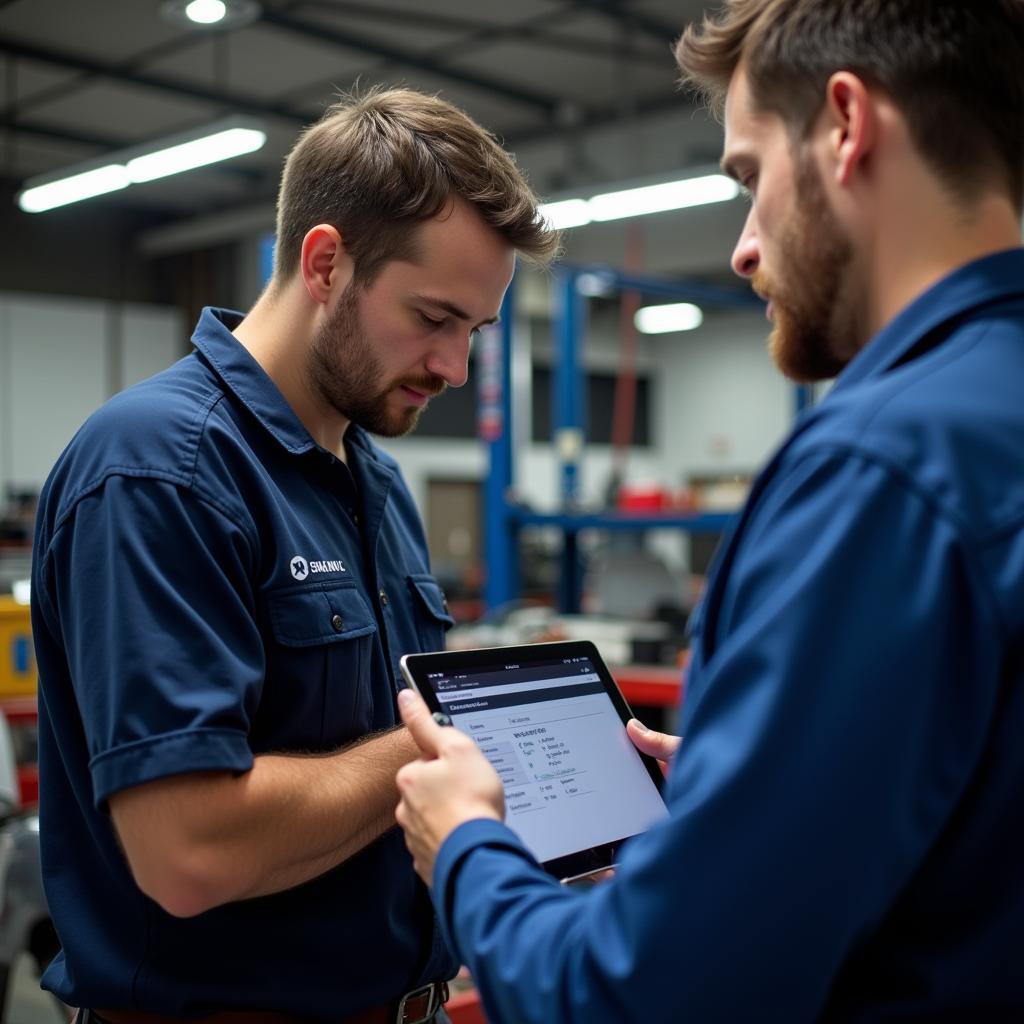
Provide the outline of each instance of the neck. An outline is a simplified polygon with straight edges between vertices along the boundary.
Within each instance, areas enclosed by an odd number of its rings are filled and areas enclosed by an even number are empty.
[[[929,209],[927,203],[898,203],[877,221],[882,225],[868,249],[870,263],[868,317],[866,325],[869,339],[916,298],[947,275],[976,259],[1021,245],[1021,229],[1019,217],[1008,198],[990,194],[968,207],[954,206],[945,195]]]
[[[233,333],[269,376],[315,441],[344,460],[345,456],[343,440],[349,421],[313,391],[306,369],[312,344],[320,325],[323,310],[295,287],[287,285],[273,293],[264,292]]]

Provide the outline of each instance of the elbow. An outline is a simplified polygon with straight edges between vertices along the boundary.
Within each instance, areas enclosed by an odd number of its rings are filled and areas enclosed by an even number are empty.
[[[213,858],[203,858],[194,855],[143,865],[131,864],[132,875],[139,889],[169,915],[179,918],[191,918],[239,897],[229,890],[227,880],[230,876],[221,871]]]
[[[236,847],[229,842],[231,832],[221,827],[222,819],[208,806],[221,807],[222,779],[197,780],[194,776],[175,776],[113,793],[109,805],[114,830],[137,888],[167,913],[177,918],[191,918],[242,896],[249,881],[237,864]]]
[[[220,901],[210,898],[209,894],[199,887],[184,885],[165,885],[148,889],[140,884],[140,889],[164,911],[171,916],[182,919],[195,917],[218,905]]]

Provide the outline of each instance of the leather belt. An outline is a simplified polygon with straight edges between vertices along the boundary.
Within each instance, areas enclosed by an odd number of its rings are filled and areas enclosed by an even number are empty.
[[[339,1020],[338,1024],[428,1024],[448,999],[448,987],[446,982],[435,982],[410,991],[393,1003],[369,1009]],[[90,1011],[81,1010],[75,1019],[78,1024],[186,1024],[185,1019],[141,1011],[99,1009]],[[284,1013],[253,1011],[223,1011],[192,1020],[192,1024],[309,1024],[308,1020]]]
[[[375,1008],[346,1019],[343,1024],[424,1024],[431,1021],[449,997],[447,982],[435,982],[407,992],[396,1004]]]

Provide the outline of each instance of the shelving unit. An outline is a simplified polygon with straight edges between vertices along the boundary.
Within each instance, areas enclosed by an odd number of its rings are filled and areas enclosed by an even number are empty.
[[[506,296],[499,328],[483,337],[480,351],[481,435],[489,446],[490,468],[484,490],[485,546],[487,569],[485,604],[491,609],[519,596],[518,543],[521,530],[527,527],[555,527],[563,536],[558,606],[562,612],[576,612],[581,604],[578,535],[587,529],[642,531],[658,528],[681,529],[695,534],[719,533],[729,525],[731,513],[667,513],[578,512],[579,464],[584,442],[585,403],[584,378],[579,357],[579,345],[587,324],[587,293],[596,284],[609,291],[636,292],[645,296],[701,303],[707,306],[759,307],[763,304],[752,292],[693,282],[680,282],[623,273],[608,267],[560,265],[554,269],[556,299],[553,404],[554,442],[560,461],[561,510],[555,513],[538,513],[516,504],[512,492],[514,463],[512,424],[511,368],[515,302],[515,281]],[[812,402],[811,390],[798,386],[794,402],[796,414]]]

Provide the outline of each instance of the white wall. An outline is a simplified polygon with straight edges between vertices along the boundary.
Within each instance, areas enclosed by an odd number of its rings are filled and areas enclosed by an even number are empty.
[[[0,293],[0,501],[9,487],[38,490],[61,451],[87,416],[118,390],[163,369],[188,350],[182,315],[176,308],[52,296]]]
[[[794,417],[794,386],[783,378],[771,360],[766,347],[768,324],[761,312],[711,315],[696,332],[659,337],[660,354],[658,379],[657,436],[666,483],[680,484],[691,474],[749,473],[756,470],[784,437]]]

